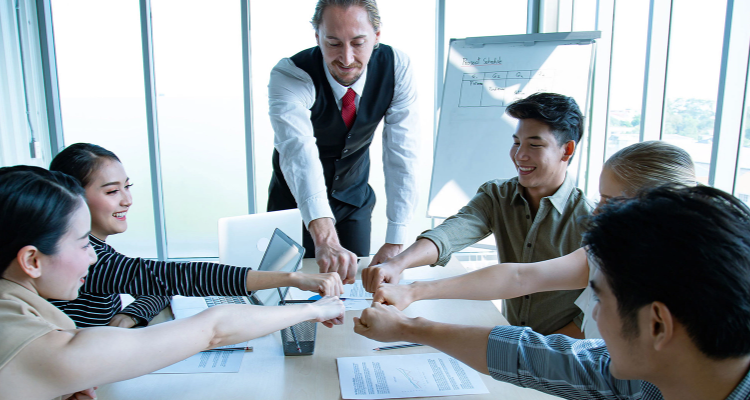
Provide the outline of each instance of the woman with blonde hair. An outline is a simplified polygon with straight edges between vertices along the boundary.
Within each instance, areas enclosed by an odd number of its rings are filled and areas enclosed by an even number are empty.
[[[595,322],[588,319],[596,302],[588,283],[596,268],[596,263],[588,257],[584,247],[571,253],[558,258],[534,263],[507,263],[494,265],[466,274],[436,281],[416,282],[410,285],[396,285],[384,283],[375,291],[374,302],[393,305],[402,310],[414,301],[426,299],[462,299],[481,300],[508,299],[544,291],[586,289],[575,302],[584,312],[584,319],[581,328],[587,338],[600,338]],[[685,150],[662,141],[648,141],[634,144],[618,151],[605,162],[600,178],[600,206],[615,197],[634,197],[639,190],[668,184],[688,186],[696,186],[695,169],[691,157]],[[580,331],[564,328],[557,332],[573,337],[583,338]],[[431,263],[426,259],[425,264]]]

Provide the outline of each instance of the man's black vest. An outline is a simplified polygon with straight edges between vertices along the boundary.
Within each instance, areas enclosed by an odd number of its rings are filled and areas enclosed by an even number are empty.
[[[356,118],[350,130],[345,125],[325,73],[323,58],[319,46],[304,50],[290,58],[297,67],[305,71],[311,78],[315,86],[316,98],[311,110],[311,119],[321,162],[323,169],[328,196],[360,208],[365,203],[370,189],[368,183],[370,166],[369,147],[378,124],[382,120],[392,101],[395,87],[393,48],[382,44],[374,50],[367,67],[366,83],[356,111]],[[273,160],[274,172],[269,190],[269,205],[291,194],[281,172],[278,152],[274,149]]]

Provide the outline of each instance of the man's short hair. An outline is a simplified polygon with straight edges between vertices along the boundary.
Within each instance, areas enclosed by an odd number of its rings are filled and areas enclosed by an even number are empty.
[[[609,201],[599,214],[591,217],[588,230],[584,235],[584,243],[588,245],[588,252],[597,261],[618,303],[618,311],[623,321],[623,336],[632,338],[638,335],[637,312],[644,306],[656,301],[664,303],[677,321],[682,324],[699,350],[707,356],[718,360],[750,355],[750,209],[738,199],[717,189],[705,186],[693,187],[664,186],[659,188],[643,191],[635,198]]]
[[[376,0],[318,0],[311,23],[316,33],[318,32],[319,26],[322,22],[322,17],[325,10],[328,6],[336,6],[344,8],[347,8],[351,6],[358,6],[362,7],[367,11],[369,20],[375,32],[380,31],[381,21]]]
[[[535,93],[523,99],[518,100],[508,106],[506,112],[511,116],[517,119],[533,119],[547,124],[551,129],[557,141],[558,147],[572,140],[577,144],[581,139],[583,135],[583,116],[581,111],[575,100],[571,97],[566,96],[554,93]]]

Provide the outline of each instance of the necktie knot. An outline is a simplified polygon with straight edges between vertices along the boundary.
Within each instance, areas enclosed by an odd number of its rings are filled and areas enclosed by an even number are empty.
[[[342,99],[342,107],[341,112],[342,118],[347,128],[350,129],[354,122],[356,115],[356,111],[355,100],[356,94],[350,87]]]

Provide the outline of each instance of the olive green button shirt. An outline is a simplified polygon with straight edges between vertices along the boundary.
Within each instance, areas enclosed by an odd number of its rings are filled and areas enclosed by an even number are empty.
[[[546,260],[569,254],[580,247],[584,230],[579,219],[590,214],[594,206],[574,184],[571,176],[566,176],[564,182],[554,195],[542,198],[538,212],[532,221],[529,203],[523,196],[523,188],[516,177],[506,180],[493,180],[482,185],[472,200],[455,215],[450,217],[437,227],[423,233],[418,238],[426,238],[435,243],[439,252],[438,265],[446,265],[452,255],[494,233],[500,262],[528,263]],[[511,325],[528,326],[541,334],[550,334],[575,320],[580,327],[580,309],[573,303],[583,290],[542,292],[503,301],[503,314]]]

